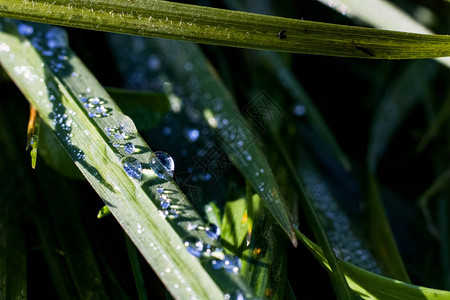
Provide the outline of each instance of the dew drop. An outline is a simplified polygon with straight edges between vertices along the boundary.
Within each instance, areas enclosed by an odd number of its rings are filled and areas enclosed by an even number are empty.
[[[306,110],[305,106],[301,105],[296,105],[293,110],[294,115],[298,116],[302,116],[305,115],[306,111]]]
[[[241,266],[241,262],[239,258],[237,257],[225,256],[224,260],[222,262],[222,266],[227,272],[236,274],[237,273],[239,272]]]
[[[162,194],[160,196],[160,202],[161,200],[160,204],[162,209],[167,209],[169,208],[171,203],[170,204],[170,200],[169,197],[168,199],[166,195]]]
[[[164,192],[164,187],[163,189],[160,185],[159,187],[156,188],[158,189],[156,189],[159,194],[163,194]]]
[[[159,166],[157,164],[157,158],[159,161],[170,176],[172,179],[174,173],[175,165],[173,158],[168,154],[166,152],[160,151],[156,151],[155,153],[156,157],[152,158],[151,162],[153,166],[153,170],[157,175],[159,178],[166,179],[164,175],[164,171],[163,170],[159,170]]]
[[[185,133],[187,138],[190,143],[194,142],[198,139],[200,134],[199,130],[195,129],[187,129]]]
[[[145,226],[144,228],[141,224],[137,223],[137,233],[141,234],[142,233],[145,231]]]
[[[192,255],[193,255],[197,257],[201,257],[204,246],[202,242],[201,241],[194,238],[187,238],[189,239],[185,240],[184,244],[188,252]]]
[[[131,177],[140,180],[142,176],[142,165],[136,158],[129,156],[121,159],[121,162],[124,169],[127,174]]]
[[[206,234],[212,239],[218,239],[220,237],[221,231],[219,227],[214,224],[210,223],[206,228]]]
[[[33,26],[27,24],[21,23],[17,25],[17,28],[19,33],[25,36],[28,36],[33,34],[34,30]]]
[[[47,40],[47,47],[51,49],[61,48],[69,46],[68,45],[68,37],[66,31],[58,27],[52,27],[46,34],[45,36]]]
[[[134,144],[130,142],[129,142],[125,144],[124,147],[125,152],[127,152],[129,154],[133,154],[136,150]]]

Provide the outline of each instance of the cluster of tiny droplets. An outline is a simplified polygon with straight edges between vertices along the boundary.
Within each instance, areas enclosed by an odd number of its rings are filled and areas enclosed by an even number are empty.
[[[359,236],[354,229],[349,218],[342,210],[339,205],[333,197],[327,187],[318,176],[307,167],[301,168],[300,176],[311,196],[311,199],[336,254],[339,258],[365,269],[381,275],[381,270],[371,252],[364,244]]]

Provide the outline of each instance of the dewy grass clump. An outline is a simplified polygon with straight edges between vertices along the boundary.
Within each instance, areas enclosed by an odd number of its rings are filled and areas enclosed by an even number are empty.
[[[440,175],[448,171],[446,147],[435,147],[449,142],[446,134],[439,135],[449,120],[445,109],[448,96],[448,68],[429,60],[417,62],[408,59],[450,56],[449,36],[390,31],[331,24],[337,18],[320,5],[311,10],[331,17],[329,24],[270,16],[275,14],[290,15],[299,10],[298,3],[260,2],[262,15],[241,12],[252,8],[239,1],[227,0],[220,4],[239,12],[164,1],[105,1],[75,2],[62,0],[49,4],[45,1],[25,2],[13,0],[0,6],[0,81],[2,96],[0,115],[0,140],[3,157],[0,174],[4,187],[0,193],[0,222],[2,229],[0,266],[1,290],[6,299],[53,297],[57,298],[144,299],[214,299],[294,299],[298,298],[439,299],[449,297],[448,226],[448,196]],[[443,33],[445,27],[444,3],[435,1],[426,8],[433,17],[433,30]],[[136,36],[58,28],[25,20],[102,31],[140,35]],[[159,37],[257,50],[222,48],[146,37]],[[356,6],[348,16],[359,15],[370,21],[367,12]],[[424,3],[408,3],[408,11],[422,11]],[[51,278],[50,286],[36,286],[39,276]],[[322,56],[293,56],[261,49]],[[31,110],[13,86],[12,80],[31,105]],[[31,155],[17,151],[26,144],[32,151]],[[419,165],[425,170],[419,173],[408,165]],[[425,107],[426,114],[416,108],[419,102]],[[350,10],[355,3],[344,1]],[[320,264],[329,274],[320,273]],[[403,63],[386,59],[406,59]],[[30,126],[25,136],[28,115]]]

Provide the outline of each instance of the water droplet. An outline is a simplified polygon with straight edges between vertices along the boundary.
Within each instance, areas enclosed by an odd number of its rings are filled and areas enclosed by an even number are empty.
[[[163,134],[166,135],[170,135],[172,131],[173,130],[169,127],[164,127],[163,130]]]
[[[147,63],[149,68],[154,71],[159,69],[161,64],[159,58],[155,55],[150,55]]]
[[[187,129],[185,133],[187,138],[189,142],[194,142],[198,139],[200,134],[199,130],[195,129]]]
[[[188,238],[184,243],[185,246],[187,250],[190,254],[195,256],[197,257],[201,257],[203,250],[204,246],[202,242],[200,240],[193,238]]]
[[[210,223],[206,228],[206,234],[212,239],[218,239],[220,237],[221,231],[219,227],[214,224]]]
[[[45,36],[47,40],[47,47],[51,49],[61,48],[69,46],[68,45],[68,37],[66,31],[58,27],[52,27],[46,34]]]
[[[184,69],[187,71],[192,71],[193,69],[193,64],[190,62],[186,62],[184,65]]]
[[[89,103],[90,103],[94,105],[96,105],[100,104],[101,101],[99,97],[92,97],[88,99]]]
[[[163,194],[161,194],[160,197],[160,202],[161,200],[160,204],[162,209],[167,209],[169,208],[171,203],[169,198],[167,198],[167,196]]]
[[[135,147],[133,143],[128,142],[128,143],[125,144],[124,147],[125,152],[129,153],[127,154],[132,154],[136,151]]]
[[[225,258],[222,262],[222,266],[227,272],[237,274],[239,271],[241,266],[241,262],[239,258],[237,257],[225,256]]]
[[[8,45],[4,43],[0,43],[0,52],[8,52],[10,51],[10,47]]]
[[[293,113],[297,116],[301,116],[305,115],[306,111],[306,110],[305,106],[301,105],[296,105],[293,110]]]
[[[146,230],[145,229],[141,224],[137,223],[137,233],[141,234],[142,233]]]
[[[142,165],[136,158],[129,156],[121,159],[121,162],[124,169],[127,174],[131,177],[140,180],[142,176]]]
[[[31,25],[22,23],[19,23],[17,27],[19,33],[25,36],[33,35],[34,29]]]
[[[163,194],[164,192],[164,187],[163,189],[160,185],[158,188],[157,186],[157,191],[159,194]]]
[[[152,158],[151,162],[153,166],[153,170],[157,175],[159,178],[166,179],[164,175],[164,171],[163,170],[159,170],[159,167],[157,163],[157,158],[161,164],[170,176],[172,179],[174,173],[175,165],[173,158],[168,154],[166,152],[160,151],[156,151],[155,153],[156,157]]]
[[[222,268],[226,270],[226,271],[230,273],[237,274],[239,271],[241,266],[241,262],[239,258],[226,255],[225,255],[223,259],[219,260],[213,260],[212,263],[212,267],[217,270]]]

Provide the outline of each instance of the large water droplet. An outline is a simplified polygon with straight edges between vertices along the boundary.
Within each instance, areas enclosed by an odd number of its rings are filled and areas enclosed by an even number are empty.
[[[201,241],[194,238],[188,238],[184,243],[185,246],[188,252],[192,255],[193,255],[197,257],[201,257],[203,250],[204,246],[202,242]]]
[[[170,176],[170,178],[172,178],[174,173],[175,165],[173,158],[168,154],[166,152],[160,151],[156,151],[155,153],[156,157],[152,158],[151,162],[153,171],[156,173],[159,178],[166,179],[164,173],[165,173],[158,165],[157,160],[160,160],[159,161],[165,170]]]
[[[136,150],[134,144],[129,142],[130,143],[126,143],[124,146],[125,153],[126,151],[129,154],[133,154]]]
[[[124,169],[127,174],[131,177],[140,180],[142,176],[142,165],[136,158],[129,156],[121,159],[121,162]]]

